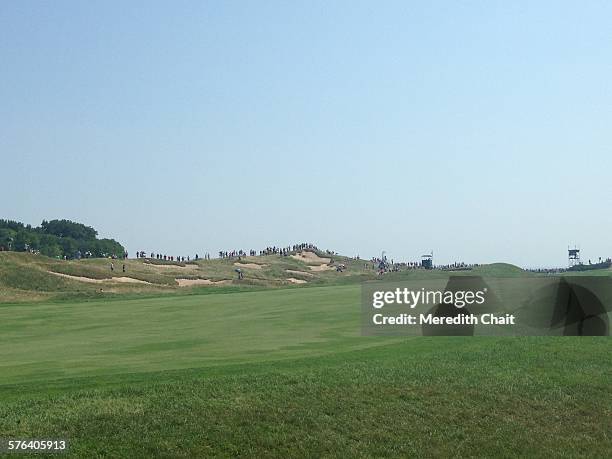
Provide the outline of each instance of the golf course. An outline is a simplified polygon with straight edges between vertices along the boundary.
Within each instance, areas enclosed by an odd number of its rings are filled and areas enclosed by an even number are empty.
[[[0,10],[0,353],[0,458],[272,458],[276,459],[431,458],[612,458],[612,142],[612,2],[600,1],[250,1],[59,1],[3,1]]]
[[[612,448],[611,343],[608,337],[422,337],[414,338],[360,336],[360,281],[376,278],[359,260],[334,257],[349,267],[342,273],[315,267],[329,263],[324,254],[301,254],[295,257],[255,256],[239,262],[251,266],[242,282],[232,278],[235,260],[202,260],[192,264],[155,264],[149,260],[126,260],[127,272],[108,273],[108,260],[57,260],[38,255],[0,252],[0,283],[3,293],[0,315],[0,433],[5,438],[66,438],[69,457],[220,456],[280,457],[502,456],[606,456]],[[511,265],[484,265],[477,272],[491,276],[530,276]],[[398,278],[443,277],[449,274],[436,270],[388,274]],[[225,283],[179,285],[177,278]],[[303,284],[286,281],[287,277],[304,279]]]

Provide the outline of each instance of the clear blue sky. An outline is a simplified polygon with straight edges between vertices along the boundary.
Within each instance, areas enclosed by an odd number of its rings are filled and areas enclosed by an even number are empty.
[[[383,250],[396,259],[416,259],[433,248],[437,262],[511,262],[526,266],[565,265],[567,244],[580,243],[585,257],[612,256],[612,26],[611,1],[284,2],[262,1],[123,2],[5,1],[0,6],[0,216],[38,225],[42,219],[67,218],[93,225],[102,235],[117,238],[131,250],[163,251],[177,255],[307,241],[351,255],[373,256]]]

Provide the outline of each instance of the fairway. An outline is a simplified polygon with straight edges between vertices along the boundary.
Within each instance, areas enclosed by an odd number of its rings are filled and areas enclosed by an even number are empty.
[[[95,376],[192,368],[304,357],[380,345],[386,341],[379,338],[360,337],[360,289],[358,285],[336,287],[287,289],[229,294],[196,295],[127,300],[0,305],[0,346],[2,354],[0,365],[0,383],[7,384],[71,377]]]
[[[1,353],[0,382],[0,428],[4,435],[14,437],[62,437],[70,440],[69,456],[312,456],[352,457],[430,455],[523,456],[528,455],[605,456],[612,446],[611,347],[609,338],[548,337],[536,338],[450,337],[402,339],[360,336],[359,285],[349,285],[216,294],[164,296],[143,299],[7,304],[0,306]]]

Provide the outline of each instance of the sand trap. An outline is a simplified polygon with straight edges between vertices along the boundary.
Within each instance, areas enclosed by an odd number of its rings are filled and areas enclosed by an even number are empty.
[[[303,284],[308,282],[306,281],[301,279],[291,278],[289,278],[285,279],[291,283],[298,284]]]
[[[254,263],[243,263],[235,262],[234,265],[235,266],[242,268],[253,269],[261,269],[268,265],[262,265]]]
[[[57,276],[66,278],[82,282],[95,283],[102,283],[110,281],[112,279],[96,279],[78,276],[74,276],[61,273],[54,272],[52,271],[48,271],[49,273]]]
[[[314,275],[310,273],[302,271],[292,270],[287,269],[286,272],[291,274],[300,275],[311,277]]]
[[[110,280],[114,282],[127,283],[136,283],[152,285],[150,282],[137,279],[128,277],[114,277]]]
[[[149,266],[169,269],[167,268],[176,269],[197,269],[199,265],[185,265],[185,266],[170,264],[158,264],[146,262],[142,264]]]
[[[96,279],[85,277],[79,276],[75,276],[49,271],[48,272],[54,275],[82,282],[93,283],[105,283],[110,282],[129,283],[152,284],[149,282],[145,281],[128,277],[117,277],[102,279]]]
[[[309,269],[313,271],[324,271],[337,269],[333,266],[330,266],[326,264],[322,264],[322,265],[313,266],[309,266]]]
[[[183,279],[177,278],[176,280],[180,288],[181,287],[188,287],[198,285],[221,285],[226,284],[231,282],[231,280],[227,280],[213,281],[209,279]]]
[[[330,263],[331,259],[329,258],[325,258],[319,257],[316,253],[307,251],[303,251],[295,255],[291,255],[292,258],[309,263],[313,263],[326,264]]]

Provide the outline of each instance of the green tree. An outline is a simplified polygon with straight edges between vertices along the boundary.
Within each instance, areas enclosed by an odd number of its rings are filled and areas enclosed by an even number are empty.
[[[46,221],[42,220],[41,227],[46,234],[50,234],[62,237],[68,237],[77,240],[95,240],[97,236],[97,232],[94,228],[78,223],[67,220],[56,220]]]
[[[83,256],[89,251],[95,257],[101,257],[114,255],[122,256],[124,252],[123,246],[118,242],[112,239],[97,239],[97,231],[93,228],[80,223],[64,220],[43,221],[40,227],[36,228],[14,221],[0,219],[0,248],[6,250],[19,251],[34,250],[51,257],[64,256],[72,259],[80,251]]]
[[[5,227],[0,227],[0,248],[7,250],[13,250],[13,244],[14,238],[16,234],[16,231]]]
[[[22,230],[17,231],[15,236],[13,242],[12,250],[20,252],[22,252],[26,250],[28,246],[28,240],[26,231],[22,229]]]
[[[39,249],[42,254],[51,257],[59,257],[63,256],[62,247],[59,245],[57,236],[42,234],[40,236]]]

